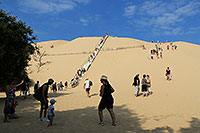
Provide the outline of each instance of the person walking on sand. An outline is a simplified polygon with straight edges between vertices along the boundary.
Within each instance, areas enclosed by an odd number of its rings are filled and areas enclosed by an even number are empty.
[[[162,60],[162,52],[160,52],[160,57]]]
[[[6,122],[10,122],[8,120],[8,114],[10,114],[12,110],[12,108],[15,103],[15,93],[16,87],[17,87],[24,83],[24,80],[23,80],[18,84],[14,84],[14,80],[12,79],[10,79],[9,81],[8,79],[8,83],[5,90],[6,96],[5,104],[4,109],[4,120],[2,121]]]
[[[167,80],[171,80],[172,76],[171,75],[171,69],[170,71],[169,67],[167,67],[165,76],[167,76]]]
[[[40,89],[41,93],[41,100],[40,101],[41,105],[39,119],[41,121],[49,121],[46,117],[46,115],[48,107],[48,98],[47,100],[48,96],[48,93],[49,85],[53,84],[54,80],[50,78],[47,83],[45,83],[40,87],[41,91]],[[44,111],[44,117],[42,120],[43,109]]]
[[[90,94],[90,89],[92,85],[92,81],[91,81],[87,78],[86,77],[84,84],[83,89],[85,89],[86,93],[89,98],[91,97]]]
[[[134,78],[133,86],[135,86],[135,96],[137,97],[139,95],[139,91],[140,87],[139,89],[140,83],[139,74],[137,74]]]
[[[147,96],[147,81],[145,73],[143,76],[142,82],[141,80],[142,87],[143,97]]]
[[[48,107],[48,116],[49,122],[48,127],[53,125],[53,119],[55,116],[54,106],[53,106],[57,101],[53,99],[51,99],[50,102],[51,105]]]
[[[151,80],[149,75],[147,75],[147,85],[148,95],[151,95],[153,92],[150,90],[151,86]]]
[[[104,126],[103,117],[103,110],[106,108],[110,114],[112,121],[112,126],[116,126],[115,119],[115,114],[113,110],[113,106],[114,100],[112,96],[112,94],[115,90],[112,87],[108,81],[107,76],[103,75],[102,75],[100,79],[101,83],[102,83],[100,91],[100,96],[102,97],[98,107],[98,111],[99,117],[100,120],[99,125]]]

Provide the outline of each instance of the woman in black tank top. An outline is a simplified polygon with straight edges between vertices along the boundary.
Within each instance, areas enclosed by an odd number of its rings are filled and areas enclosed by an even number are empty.
[[[116,126],[115,119],[115,113],[113,111],[113,105],[114,101],[112,95],[110,94],[114,92],[114,90],[110,84],[109,83],[106,76],[104,75],[103,75],[100,80],[102,84],[100,92],[100,96],[102,97],[98,107],[98,112],[100,121],[99,125],[103,126],[104,125],[103,120],[103,110],[106,108],[109,112],[112,119],[112,125],[115,126]]]

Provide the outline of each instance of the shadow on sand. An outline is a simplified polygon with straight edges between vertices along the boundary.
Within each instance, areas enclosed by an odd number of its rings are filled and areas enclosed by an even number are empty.
[[[190,122],[190,127],[188,128],[181,128],[180,131],[182,133],[200,133],[200,119],[192,117],[192,120]]]
[[[156,132],[154,133],[161,132],[168,132],[172,133],[173,131],[174,130],[169,127],[159,127],[152,130],[146,130],[142,129],[142,126],[143,122],[138,118],[136,113],[134,113],[128,109],[125,105],[121,106],[115,106],[114,108],[115,114],[116,112],[117,126],[115,127],[111,126],[111,120],[109,115],[107,111],[105,109],[104,114],[104,121],[105,125],[103,126],[99,126],[98,123],[99,122],[97,112],[97,108],[95,107],[89,107],[78,109],[63,111],[56,111],[56,104],[55,106],[56,116],[54,120],[54,126],[49,128],[47,128],[47,122],[42,122],[38,120],[38,113],[39,113],[38,109],[34,109],[36,108],[36,104],[40,104],[35,102],[32,103],[31,101],[31,105],[26,104],[28,109],[21,108],[17,111],[20,116],[21,116],[19,119],[13,120],[9,123],[4,123],[0,120],[1,129],[0,127],[0,132],[23,132],[27,131],[36,132],[67,132],[71,133],[71,132],[75,133],[92,132],[103,133],[101,132],[108,133],[114,132],[125,133],[134,132],[143,133]]]

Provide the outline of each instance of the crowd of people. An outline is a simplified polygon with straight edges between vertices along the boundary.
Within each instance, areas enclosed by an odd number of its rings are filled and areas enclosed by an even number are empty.
[[[161,43],[158,41],[156,45],[155,43],[155,48],[151,49],[150,52],[151,53],[150,57],[153,61],[155,55],[158,60],[159,58],[162,59],[163,57],[163,47],[166,43],[166,47],[168,51],[170,48],[170,46],[172,50],[177,50],[177,45],[173,44],[172,42],[169,44],[168,44],[165,42]],[[152,40],[151,42],[153,42]]]
[[[88,70],[91,65],[99,52],[105,42],[108,37],[108,36],[107,32],[101,39],[100,43],[96,46],[93,52],[88,58],[87,62],[83,65],[82,65],[83,67],[77,70],[76,74],[74,76],[71,80],[71,87],[74,88],[77,86],[78,86],[79,83],[82,78],[87,70]]]

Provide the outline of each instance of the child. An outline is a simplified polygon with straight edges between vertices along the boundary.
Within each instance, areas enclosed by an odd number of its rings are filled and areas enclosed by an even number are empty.
[[[53,105],[57,102],[53,99],[51,99],[50,102],[51,104],[48,108],[48,118],[50,122],[48,125],[49,126],[47,127],[52,126],[53,120],[54,115],[55,117],[54,106]]]

